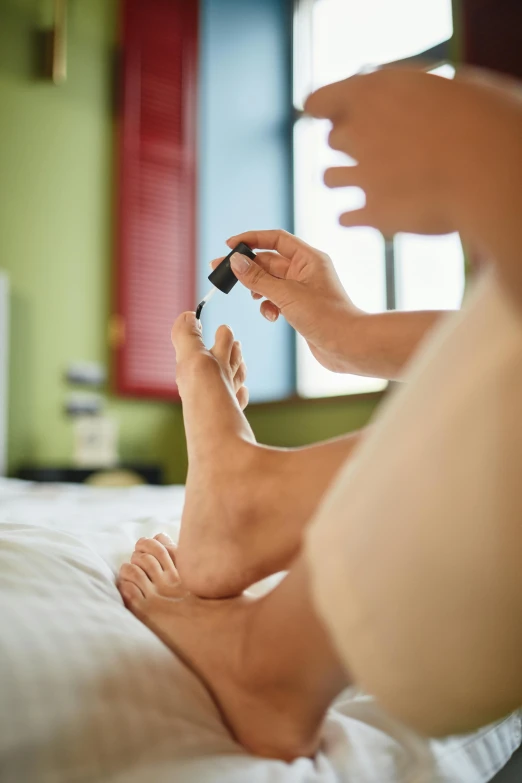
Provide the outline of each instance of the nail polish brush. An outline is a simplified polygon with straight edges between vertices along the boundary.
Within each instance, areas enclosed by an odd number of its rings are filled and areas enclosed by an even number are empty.
[[[212,272],[207,279],[212,283],[213,287],[200,302],[196,309],[196,319],[200,319],[202,310],[205,305],[212,297],[217,289],[226,294],[229,293],[238,281],[231,267],[230,262],[231,256],[235,253],[239,253],[246,256],[252,260],[256,259],[256,255],[247,244],[241,242],[235,246],[217,267]]]

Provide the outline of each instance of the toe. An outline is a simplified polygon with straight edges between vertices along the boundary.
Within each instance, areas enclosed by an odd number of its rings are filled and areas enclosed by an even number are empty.
[[[230,359],[230,363],[231,371],[234,376],[242,363],[243,359],[241,347],[241,343],[238,341],[234,341],[231,352]]]
[[[172,328],[171,336],[173,345],[175,349],[177,362],[180,363],[195,353],[205,352],[205,347],[202,338],[200,322],[195,317],[195,313],[191,312],[184,312],[176,320]]]
[[[239,406],[243,411],[247,407],[249,400],[249,392],[247,386],[242,386],[238,391],[236,395]]]
[[[119,578],[117,586],[126,607],[132,611],[134,611],[144,601],[144,597],[141,591],[134,583]]]
[[[237,393],[244,384],[247,376],[247,370],[246,365],[243,361],[239,366],[234,376],[234,389]]]
[[[174,541],[173,540],[167,533],[162,532],[155,535],[154,539],[165,545],[166,544],[174,545]]]
[[[176,556],[177,546],[168,534],[164,533],[159,533],[154,536],[154,539],[163,545],[167,551],[174,565],[176,564]]]
[[[132,583],[141,593],[144,598],[150,595],[154,590],[154,586],[145,573],[142,568],[132,563],[124,563],[121,568],[119,574],[119,583],[128,582]]]
[[[151,582],[157,584],[161,582],[165,572],[157,559],[153,555],[143,552],[135,551],[131,557],[131,563],[137,566],[143,570]]]
[[[175,549],[172,544],[165,545],[157,538],[142,538],[136,543],[135,552],[147,554],[153,556],[157,561],[163,571],[168,572],[172,572],[174,568],[174,560],[166,546],[170,546],[175,552]]]
[[[211,351],[220,364],[227,366],[230,362],[231,353],[234,342],[234,336],[231,328],[225,325],[221,325],[217,330],[214,345]]]

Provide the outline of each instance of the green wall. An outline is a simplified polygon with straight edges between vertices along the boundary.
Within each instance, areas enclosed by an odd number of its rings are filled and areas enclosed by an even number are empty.
[[[113,150],[112,71],[114,59],[115,3],[110,0],[78,0],[70,3],[69,56],[69,79],[60,88],[35,76],[36,31],[49,19],[49,3],[33,0],[0,0],[0,266],[9,272],[12,290],[9,463],[13,472],[23,462],[54,464],[68,462],[72,447],[71,422],[61,413],[67,387],[62,374],[71,359],[108,360],[106,339],[110,286]],[[143,461],[166,460],[167,454],[179,451],[183,436],[179,409],[164,404],[110,400],[110,409],[121,420],[121,451],[123,458]],[[179,469],[170,461],[169,479],[183,478],[185,459]]]
[[[9,466],[13,474],[21,464],[66,464],[72,449],[71,425],[61,411],[68,388],[62,376],[69,360],[108,360],[106,335],[109,310],[112,238],[113,166],[113,76],[116,0],[76,0],[70,3],[69,48],[69,77],[66,84],[57,88],[35,73],[36,32],[49,18],[50,0],[0,0],[0,267],[8,270],[12,291],[9,445]],[[186,453],[180,407],[156,402],[140,402],[109,397],[109,410],[119,419],[121,430],[121,455],[124,460],[163,463],[168,481],[183,481],[186,468]],[[259,440],[280,445],[297,445],[361,426],[371,413],[372,401],[354,401],[254,407],[249,415]]]

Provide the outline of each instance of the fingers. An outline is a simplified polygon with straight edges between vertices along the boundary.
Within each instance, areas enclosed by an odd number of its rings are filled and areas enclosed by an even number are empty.
[[[379,227],[376,223],[375,218],[367,207],[366,207],[341,214],[339,218],[339,223],[345,227],[354,227],[369,226],[378,228]]]
[[[361,187],[362,179],[360,170],[360,166],[346,166],[342,167],[332,167],[325,170],[324,177],[324,182],[326,186],[330,188],[347,187]]]
[[[222,325],[217,329],[215,337],[215,342],[211,351],[221,364],[229,364],[231,358],[231,354],[234,343],[234,336],[230,326]]]
[[[266,300],[261,303],[260,309],[261,315],[269,321],[272,322],[276,322],[280,314],[279,308],[272,302],[268,300]]]
[[[273,276],[282,279],[286,279],[291,262],[288,258],[283,257],[279,253],[270,251],[262,251],[257,254],[256,259],[256,263]]]
[[[367,78],[365,75],[356,75],[347,79],[328,85],[317,90],[308,97],[304,105],[304,109],[306,113],[316,118],[324,118],[333,120],[337,120],[345,116],[349,116],[351,108],[351,101],[356,98],[361,79]]]
[[[213,271],[225,258],[225,256],[223,256],[213,260],[210,262],[210,266],[212,269]]]
[[[236,253],[231,258],[231,267],[239,281],[248,289],[272,300],[278,307],[282,307],[284,303],[287,289],[289,282],[280,279],[269,274],[259,265],[254,261],[240,254]]]
[[[280,310],[274,303],[269,300],[264,300],[260,307],[260,311],[261,315],[271,322],[275,322],[278,318],[280,314]],[[254,292],[251,292],[251,295],[254,300],[259,300],[263,299],[263,296]]]
[[[287,275],[288,269],[291,263],[289,259],[283,257],[278,253],[270,251],[265,251],[257,254],[256,257],[256,263],[273,276],[284,279]],[[223,257],[212,260],[210,263],[211,268],[214,269],[225,259]]]
[[[335,124],[328,137],[328,144],[333,149],[341,152],[352,157],[356,157],[357,148],[351,126],[346,122],[341,122]]]
[[[236,246],[239,242],[244,242],[254,249],[271,250],[275,250],[290,261],[300,249],[310,249],[310,246],[302,240],[283,230],[279,229],[274,230],[250,231],[234,236],[227,240],[227,245],[232,248]]]
[[[176,354],[177,362],[181,361],[192,353],[204,350],[204,345],[202,340],[201,327],[200,321],[196,320],[194,312],[184,312],[176,320],[172,328],[171,337]]]

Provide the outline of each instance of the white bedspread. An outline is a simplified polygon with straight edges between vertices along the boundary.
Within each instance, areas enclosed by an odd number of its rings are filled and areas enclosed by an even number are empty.
[[[489,780],[503,766],[521,742],[521,722],[518,714],[469,737],[426,744],[387,718],[370,698],[348,693],[330,712],[324,726],[322,748],[315,760],[300,759],[291,764],[249,757],[229,736],[210,697],[198,680],[151,632],[124,609],[113,578],[120,563],[130,555],[135,539],[164,530],[176,538],[183,500],[182,487],[115,490],[68,486],[32,485],[0,479],[0,780],[4,783],[64,783],[92,781],[99,783],[338,783],[420,783],[424,781],[479,783]]]

